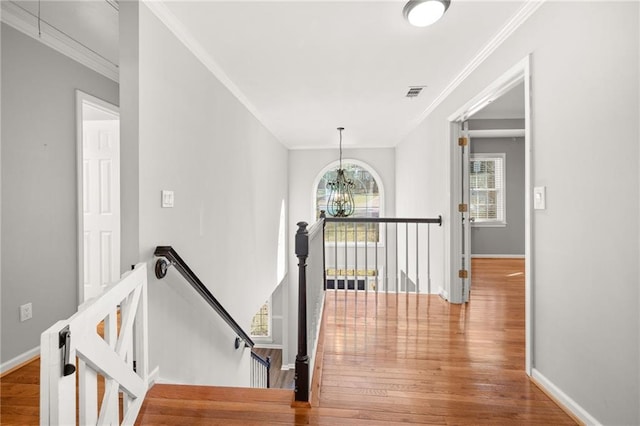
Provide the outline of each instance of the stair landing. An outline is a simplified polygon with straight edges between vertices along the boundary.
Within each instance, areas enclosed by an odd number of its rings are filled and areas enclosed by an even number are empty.
[[[194,386],[157,384],[150,389],[135,425],[174,425],[179,424],[190,425],[275,424],[279,423],[288,424],[306,423],[304,417],[309,410],[302,408],[292,408],[293,390]]]

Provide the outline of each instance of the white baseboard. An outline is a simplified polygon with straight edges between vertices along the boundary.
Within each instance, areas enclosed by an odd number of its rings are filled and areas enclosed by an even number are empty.
[[[571,398],[535,368],[532,371],[532,377],[538,386],[542,387],[544,391],[554,398],[575,416],[579,420],[587,425],[602,426],[602,424]]]
[[[154,384],[159,383],[159,366],[156,366],[150,373],[149,371],[148,380],[148,386],[149,388],[153,386]]]
[[[512,254],[473,254],[472,253],[471,258],[507,258],[524,259],[526,255]]]
[[[295,370],[295,364],[284,364],[281,366],[281,370]]]
[[[283,348],[282,344],[265,343],[261,343],[255,342],[254,348],[261,349],[278,349],[282,350]]]
[[[40,355],[40,345],[34,348],[23,353],[23,354],[19,355],[12,359],[0,365],[0,374],[4,374],[5,372],[10,370],[17,366],[30,361]]]

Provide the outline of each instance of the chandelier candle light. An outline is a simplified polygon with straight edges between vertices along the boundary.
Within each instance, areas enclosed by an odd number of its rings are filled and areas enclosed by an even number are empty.
[[[327,203],[327,212],[334,217],[347,217],[354,213],[354,200],[352,191],[355,186],[354,182],[347,178],[345,170],[342,167],[342,135],[343,127],[338,127],[337,129],[340,135],[340,148],[339,167],[336,172],[336,180],[327,182],[327,186],[330,190],[330,192]]]

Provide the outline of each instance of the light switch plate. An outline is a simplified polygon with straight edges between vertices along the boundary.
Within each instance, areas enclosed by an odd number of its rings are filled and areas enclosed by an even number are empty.
[[[534,197],[534,209],[539,210],[545,210],[546,208],[546,189],[545,185],[540,187],[534,187],[533,195]]]
[[[173,208],[174,206],[174,191],[162,190],[162,208]]]

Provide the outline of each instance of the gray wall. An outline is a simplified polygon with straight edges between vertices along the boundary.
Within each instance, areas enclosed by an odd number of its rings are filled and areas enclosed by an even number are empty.
[[[532,113],[532,186],[547,186],[547,209],[532,211],[533,334],[533,368],[600,423],[616,425],[640,424],[640,313],[639,280],[640,236],[639,67],[639,4],[635,2],[546,2],[450,94],[397,148],[397,213],[402,216],[427,214],[434,210],[443,212],[447,233],[454,214],[451,203],[451,154],[449,117],[519,61],[531,53]],[[433,268],[449,272],[449,250],[445,244],[441,264],[433,262]],[[613,214],[613,220],[601,221]]]
[[[506,172],[505,180],[506,188],[505,196],[506,226],[501,227],[473,225],[471,237],[471,255],[525,255],[525,149],[524,138],[472,138],[470,143],[471,153],[504,153],[506,158],[505,168]]]
[[[110,80],[2,23],[1,49],[2,61],[1,101],[2,121],[2,242],[2,278],[1,299],[2,303],[1,350],[0,358],[3,363],[38,346],[41,332],[58,320],[68,317],[76,311],[78,287],[77,278],[77,243],[75,90],[78,89],[118,105],[118,84]],[[33,319],[19,323],[19,304],[33,303]]]
[[[122,81],[132,78],[129,73],[138,74],[138,116],[139,152],[138,177],[133,176],[131,184],[139,187],[139,259],[153,265],[153,251],[157,245],[172,245],[233,317],[247,331],[254,314],[277,286],[277,256],[281,203],[287,200],[287,150],[225,87],[144,4],[140,2],[137,32],[129,42],[138,43],[138,58],[131,67],[121,66]],[[174,270],[160,282],[149,272],[149,323],[150,365],[159,367],[160,378],[169,382],[234,386],[247,386],[249,382],[249,351],[233,348],[235,334]],[[162,189],[175,192],[175,208],[161,208],[160,198]],[[136,210],[124,208],[127,215]]]

